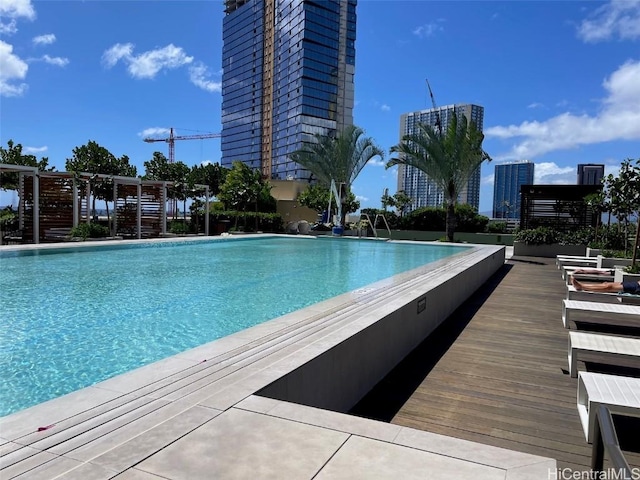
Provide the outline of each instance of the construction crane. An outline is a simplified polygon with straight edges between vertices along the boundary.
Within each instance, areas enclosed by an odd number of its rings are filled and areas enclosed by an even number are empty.
[[[435,110],[436,116],[436,124],[435,124],[438,130],[438,133],[442,134],[442,127],[439,110],[437,108],[433,93],[428,80],[427,78],[426,81],[428,88],[433,108]]]
[[[150,143],[157,142],[164,142],[168,143],[169,147],[169,151],[168,162],[173,164],[175,160],[175,141],[180,140],[187,140],[204,139],[217,138],[221,137],[221,133],[210,133],[191,135],[174,135],[174,129],[170,127],[169,137],[163,138],[157,138],[151,137],[143,138],[144,142]]]

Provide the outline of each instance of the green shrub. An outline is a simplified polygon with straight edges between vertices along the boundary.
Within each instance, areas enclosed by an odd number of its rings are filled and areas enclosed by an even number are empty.
[[[562,245],[589,245],[594,237],[594,230],[590,228],[585,228],[567,232],[558,231],[550,227],[539,227],[532,229],[522,229],[515,232],[514,241],[522,242],[529,245],[557,244]]]
[[[581,228],[581,229],[569,231],[560,235],[558,241],[562,245],[588,245],[594,238],[595,230],[591,228]]]
[[[0,229],[4,232],[10,232],[18,230],[19,222],[19,218],[17,212],[14,212],[10,207],[6,207],[0,211]]]
[[[110,236],[110,231],[108,227],[94,223],[82,223],[77,226],[71,229],[70,236],[76,238],[82,238],[84,241],[88,238],[102,238]]]
[[[614,225],[603,225],[599,227],[592,241],[588,245],[589,247],[594,248],[617,250],[623,250],[625,247],[625,231],[616,224]]]
[[[487,232],[490,233],[500,234],[501,233],[507,233],[507,222],[489,222],[487,225]]]
[[[230,211],[224,211],[222,212],[211,212],[209,216],[210,225],[216,225],[219,221],[224,220],[230,221],[230,231],[240,230],[249,232],[255,230],[257,217],[257,228],[259,231],[273,233],[280,233],[284,231],[284,225],[282,217],[279,213],[246,212]],[[202,225],[202,231],[204,231],[204,225]]]
[[[169,230],[170,233],[179,235],[186,234],[190,232],[190,228],[188,224],[181,220],[175,220],[170,223]]]
[[[540,245],[558,243],[560,232],[548,227],[538,227],[534,229],[522,229],[517,231],[514,237],[514,241],[525,243],[527,245]]]
[[[603,249],[602,251],[602,255],[603,257],[614,258],[628,258],[628,254],[629,253],[624,250],[617,250]]]
[[[638,262],[633,265],[628,266],[623,269],[625,271],[624,272],[632,274],[640,274],[640,262]]]
[[[408,230],[431,231],[444,231],[446,228],[446,212],[445,208],[426,207],[415,210],[404,217],[399,221],[400,228]],[[489,221],[488,217],[477,214],[475,208],[467,204],[455,205],[456,224],[455,231],[473,233],[484,232]]]

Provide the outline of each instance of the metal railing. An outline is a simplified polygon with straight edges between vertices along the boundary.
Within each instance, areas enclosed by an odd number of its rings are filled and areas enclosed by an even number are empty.
[[[389,239],[391,239],[391,231],[388,223],[385,216],[381,214],[376,214],[374,221],[372,222],[368,214],[364,213],[365,214],[361,214],[361,220],[362,218],[366,219],[371,227],[375,237],[377,238],[378,236],[376,228],[376,224],[377,224],[379,218],[382,218],[383,222],[384,223],[389,234]]]
[[[605,406],[600,405],[596,413],[595,433],[592,445],[592,452],[591,467],[593,472],[597,474],[603,471],[605,451],[613,467],[616,472],[616,478],[627,480],[632,480],[632,471],[621,450],[610,411]],[[597,475],[593,478],[601,478]]]

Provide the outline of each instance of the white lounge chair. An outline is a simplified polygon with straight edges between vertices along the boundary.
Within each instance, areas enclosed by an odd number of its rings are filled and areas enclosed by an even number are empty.
[[[561,267],[562,277],[563,278],[568,281],[570,276],[576,275],[576,278],[600,281],[614,281],[614,276],[611,272],[615,269],[609,268],[604,268],[590,267],[571,265],[566,265]],[[601,273],[584,273],[576,274],[573,272],[585,268],[596,271]]]
[[[569,300],[579,300],[596,302],[607,303],[617,303],[619,300],[619,294],[614,292],[598,292],[582,290],[578,290],[572,285],[566,285],[567,292],[566,299]]]
[[[627,316],[631,315],[637,317],[637,326],[640,327],[640,306],[636,305],[630,305],[596,302],[563,299],[562,314],[562,320],[565,328],[570,328],[570,314],[574,312],[581,312],[607,314],[613,314]],[[606,324],[627,325],[631,323],[622,321],[618,322],[614,321],[607,321]],[[594,321],[587,318],[583,321]],[[601,321],[600,319],[595,321]]]
[[[593,443],[597,408],[601,405],[606,406],[613,415],[640,417],[640,378],[634,378],[588,372],[579,372],[578,383],[577,408],[587,443]]]
[[[594,257],[590,257],[582,255],[563,255],[559,254],[561,255],[556,255],[556,263],[559,267],[562,262],[566,260],[571,260],[576,259],[580,260],[585,259],[596,258]]]
[[[617,300],[622,303],[625,304],[636,305],[640,305],[640,295],[627,293],[622,292],[617,295]]]
[[[579,359],[583,361],[590,360],[601,363],[611,364],[625,366],[635,368],[640,368],[640,338],[635,338],[576,331],[569,331],[569,338],[568,357],[569,371],[572,378],[578,377],[577,363]]]
[[[561,267],[568,266],[576,266],[580,268],[597,268],[597,258],[593,257],[581,257],[579,258],[558,258],[556,261],[559,270],[563,268]]]

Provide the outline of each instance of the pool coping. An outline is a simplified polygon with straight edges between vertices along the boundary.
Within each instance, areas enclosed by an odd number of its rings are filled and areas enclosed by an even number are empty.
[[[0,466],[4,479],[26,474],[31,478],[52,478],[58,475],[103,478],[180,478],[184,471],[171,471],[184,460],[183,456],[204,433],[216,439],[229,437],[217,427],[245,425],[242,435],[250,435],[241,448],[267,448],[250,442],[258,424],[264,429],[275,428],[276,432],[301,429],[312,438],[316,435],[333,443],[321,454],[303,455],[312,465],[283,465],[307,478],[340,478],[344,474],[352,478],[357,465],[344,459],[364,449],[381,448],[393,458],[411,457],[412,461],[429,465],[449,462],[442,474],[453,468],[450,478],[460,478],[460,472],[471,466],[491,478],[523,479],[542,477],[555,467],[555,460],[483,445],[286,401],[255,394],[289,376],[409,304],[447,279],[456,279],[472,266],[491,258],[494,264],[504,261],[504,246],[466,245],[474,247],[455,256],[455,261],[439,261],[341,295],[61,397],[10,415],[0,419]],[[238,461],[226,458],[215,461],[220,473],[238,474]],[[208,463],[200,457],[188,461],[192,469]],[[165,439],[149,451],[149,437]],[[175,433],[165,437],[157,434],[172,425]],[[158,241],[176,242],[175,237]],[[379,459],[369,458],[371,466]],[[81,242],[88,245],[105,242]]]

